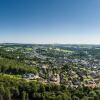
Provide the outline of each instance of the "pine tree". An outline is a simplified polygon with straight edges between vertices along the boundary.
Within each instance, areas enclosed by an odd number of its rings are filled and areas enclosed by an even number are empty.
[[[9,88],[6,88],[5,91],[5,97],[7,100],[11,100],[11,93]]]
[[[24,90],[22,93],[22,100],[26,100],[26,92]]]
[[[3,97],[5,93],[5,90],[3,85],[1,85],[0,88],[0,100],[3,100]]]

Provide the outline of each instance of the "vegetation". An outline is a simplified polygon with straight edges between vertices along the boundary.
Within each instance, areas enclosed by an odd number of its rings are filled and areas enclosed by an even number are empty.
[[[100,66],[100,46],[88,45],[55,45],[40,45],[22,44],[24,45],[18,44],[1,44],[0,47],[0,100],[100,100]]]
[[[100,89],[98,88],[79,87],[77,88],[66,87],[65,85],[46,84],[44,84],[33,81],[28,82],[22,79],[14,78],[9,77],[11,76],[6,76],[2,74],[0,76],[0,100],[35,100],[33,99],[38,100],[99,100],[100,94]]]
[[[31,73],[36,73],[37,71],[37,69],[36,68],[32,68],[32,67],[20,62],[18,62],[18,61],[5,58],[0,58],[0,71],[1,73],[5,73],[9,74],[7,73],[12,74],[18,74]]]

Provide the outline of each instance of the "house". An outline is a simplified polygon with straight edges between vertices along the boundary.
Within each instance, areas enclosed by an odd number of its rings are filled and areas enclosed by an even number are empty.
[[[91,80],[87,81],[86,81],[84,85],[85,86],[93,88],[97,87],[97,83],[96,85],[95,81]]]
[[[52,75],[50,79],[52,81],[57,82],[57,80],[58,80],[56,75]]]
[[[40,78],[38,74],[34,75],[36,74],[29,73],[27,74],[22,75],[23,78],[32,80],[33,79],[39,79]]]
[[[48,67],[48,65],[44,65],[46,64],[42,65],[42,69],[47,69]]]
[[[60,80],[59,74],[53,74],[55,75],[51,75],[50,80],[50,81],[57,82],[58,82],[59,84]]]

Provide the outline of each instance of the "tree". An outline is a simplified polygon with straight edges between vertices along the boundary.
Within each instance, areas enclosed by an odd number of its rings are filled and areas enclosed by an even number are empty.
[[[81,99],[84,100],[88,100],[90,99],[86,96],[85,96]]]
[[[26,100],[29,100],[29,97],[27,92],[26,95]]]
[[[1,85],[0,88],[0,100],[2,100],[5,93],[5,90],[3,85]]]
[[[95,99],[97,96],[96,92],[92,90],[89,92],[89,96]]]
[[[62,100],[62,95],[58,95],[56,99],[57,100]]]
[[[22,93],[22,100],[26,100],[26,92],[24,90]]]
[[[72,100],[79,100],[79,97],[78,97],[74,95]]]
[[[45,86],[42,84],[40,84],[40,90],[38,91],[42,92],[40,93],[45,92]]]
[[[62,95],[62,99],[65,100],[70,100],[70,95],[67,95],[67,93],[63,93]]]
[[[11,100],[11,93],[9,88],[6,88],[5,91],[5,96],[6,100]]]

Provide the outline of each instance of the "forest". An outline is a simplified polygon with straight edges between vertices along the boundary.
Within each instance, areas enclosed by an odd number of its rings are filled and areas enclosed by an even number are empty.
[[[75,88],[67,87],[64,85],[47,84],[37,83],[39,82],[33,81],[28,82],[22,79],[19,79],[12,77],[2,74],[0,74],[0,100],[100,100],[100,89],[98,88],[81,87]]]

